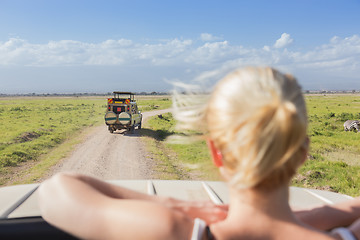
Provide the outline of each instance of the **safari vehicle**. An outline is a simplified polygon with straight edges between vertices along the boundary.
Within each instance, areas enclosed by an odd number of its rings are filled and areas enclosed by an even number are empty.
[[[108,130],[112,133],[119,129],[125,129],[133,133],[135,128],[141,129],[142,121],[142,114],[138,109],[137,104],[135,100],[135,94],[130,92],[122,92],[114,91],[114,98],[108,98],[107,109],[105,116],[105,122],[108,126]]]

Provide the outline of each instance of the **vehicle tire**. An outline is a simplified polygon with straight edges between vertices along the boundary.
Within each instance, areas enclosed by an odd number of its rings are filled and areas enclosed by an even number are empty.
[[[130,133],[132,133],[133,135],[135,127],[133,126],[131,127],[130,128]]]
[[[142,122],[140,122],[138,128],[139,129],[141,129],[142,125]]]
[[[109,130],[111,134],[112,133],[115,131],[112,129]]]

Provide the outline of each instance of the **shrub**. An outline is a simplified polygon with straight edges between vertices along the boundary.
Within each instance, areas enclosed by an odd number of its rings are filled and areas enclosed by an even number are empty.
[[[331,112],[327,114],[327,118],[331,118],[335,117],[335,113]]]
[[[338,120],[341,121],[345,121],[349,120],[354,119],[354,115],[351,113],[345,112],[344,114],[344,112],[340,114]]]

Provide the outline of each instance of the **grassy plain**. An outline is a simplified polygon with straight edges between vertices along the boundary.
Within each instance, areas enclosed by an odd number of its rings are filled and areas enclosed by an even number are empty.
[[[306,95],[309,120],[309,124],[308,135],[310,136],[311,144],[309,159],[299,171],[299,174],[294,178],[293,183],[296,186],[310,187],[338,192],[354,196],[358,196],[360,192],[360,133],[354,132],[344,132],[343,124],[346,120],[353,119],[360,119],[360,95],[344,94],[345,95],[328,94],[326,95]]]
[[[29,162],[37,164],[31,171],[39,171],[39,175],[69,153],[71,147],[80,140],[76,138],[94,125],[102,124],[106,106],[106,97],[14,97],[0,99],[0,184],[6,184],[11,173],[20,166],[25,165]],[[360,95],[353,95],[347,94],[341,95],[329,94],[327,95],[306,95],[309,120],[308,134],[311,141],[311,148],[308,160],[293,179],[292,184],[296,186],[323,189],[355,196],[359,196],[360,182],[360,133],[343,131],[343,122],[349,119],[360,119]],[[148,143],[157,160],[162,179],[196,179],[219,180],[220,176],[215,168],[209,162],[209,156],[205,142],[196,142],[189,144],[170,144],[165,141],[166,137],[177,132],[174,129],[175,122],[171,114],[163,114],[163,118],[155,117],[149,120],[145,127],[151,131],[153,136]],[[169,108],[172,104],[168,96],[137,96],[140,111]],[[29,178],[28,183],[33,180]]]
[[[90,126],[104,124],[104,115],[106,110],[107,96],[102,97],[9,97],[0,99],[0,185],[4,184],[12,178],[14,170],[19,170],[19,166],[24,165],[30,162],[37,164],[37,168],[32,169],[35,171],[44,172],[50,166],[66,155],[72,145],[78,143],[74,139],[82,132],[88,130]],[[171,102],[168,96],[137,96],[137,99],[140,111],[146,111],[171,107]]]
[[[337,192],[354,196],[358,196],[360,191],[360,133],[352,132],[345,132],[343,128],[344,121],[351,119],[360,119],[360,95],[355,95],[346,94],[342,95],[306,95],[306,99],[309,118],[309,127],[308,132],[311,142],[311,148],[308,160],[293,179],[292,185],[296,186],[321,189]],[[156,117],[149,121],[150,127],[156,132],[158,141],[164,145],[168,152],[164,156],[164,151],[161,151],[161,158],[172,168],[181,167],[190,173],[193,171],[198,178],[212,180],[218,180],[219,176],[216,169],[209,162],[209,156],[205,142],[200,142],[188,144],[168,144],[163,141],[168,136],[175,133],[174,126],[175,123],[170,113],[161,119]],[[172,151],[177,157],[173,157]],[[174,171],[175,175],[180,171]],[[171,159],[176,159],[176,163]]]

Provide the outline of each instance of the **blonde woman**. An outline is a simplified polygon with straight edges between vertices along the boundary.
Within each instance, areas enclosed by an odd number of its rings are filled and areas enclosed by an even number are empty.
[[[344,239],[360,239],[360,223],[356,221],[360,214],[360,201],[356,199],[347,203],[330,207],[326,206],[306,211],[293,212],[288,203],[289,183],[296,170],[306,159],[309,143],[306,133],[307,125],[306,109],[300,86],[292,76],[283,74],[273,69],[249,67],[235,71],[224,78],[216,85],[208,100],[201,106],[195,109],[187,105],[187,99],[179,100],[175,115],[179,122],[179,127],[185,130],[200,130],[207,141],[215,165],[219,167],[222,175],[228,183],[230,194],[229,206],[217,206],[207,202],[186,202],[162,197],[150,196],[119,187],[88,177],[79,175],[61,174],[43,183],[39,190],[41,208],[43,217],[52,224],[78,237],[86,239],[214,239],[305,239],[309,240]],[[332,232],[326,231],[335,228]]]

